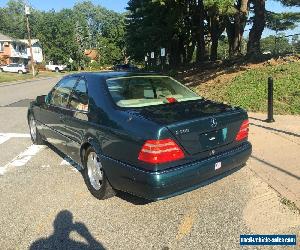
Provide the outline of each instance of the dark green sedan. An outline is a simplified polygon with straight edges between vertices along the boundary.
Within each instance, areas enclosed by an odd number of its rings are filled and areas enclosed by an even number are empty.
[[[105,73],[83,73],[66,76],[45,96],[39,96],[32,102],[28,111],[28,120],[32,141],[36,144],[50,143],[81,166],[83,175],[88,188],[97,199],[104,199],[110,197],[118,190],[124,191],[151,200],[159,200],[183,193],[197,188],[206,183],[220,178],[245,165],[252,151],[252,147],[248,140],[249,123],[247,113],[242,109],[204,99],[177,81],[169,77],[160,75],[122,72],[107,72]]]

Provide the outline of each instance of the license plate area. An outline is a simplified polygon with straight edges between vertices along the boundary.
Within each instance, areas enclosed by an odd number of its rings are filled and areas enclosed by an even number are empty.
[[[218,145],[222,145],[224,142],[223,129],[218,130],[212,131],[205,133],[199,135],[199,140],[201,144],[202,148],[208,150],[220,146]]]

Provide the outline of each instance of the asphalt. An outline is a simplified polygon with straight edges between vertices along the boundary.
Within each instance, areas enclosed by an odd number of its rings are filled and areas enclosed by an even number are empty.
[[[222,179],[194,191],[162,201],[148,203],[141,199],[123,193],[104,201],[97,200],[90,195],[79,171],[65,161],[64,157],[48,147],[38,149],[37,153],[22,158],[22,153],[32,149],[26,122],[26,113],[29,100],[40,94],[46,94],[57,80],[49,79],[15,85],[0,87],[0,134],[13,136],[0,144],[0,170],[6,167],[6,171],[0,176],[0,249],[42,249],[46,247],[50,249],[206,249],[286,249],[281,247],[239,247],[239,235],[248,233],[259,234],[297,234],[300,238],[300,214],[282,203],[279,194],[254,172],[249,164],[240,170]],[[26,164],[14,164],[22,159]],[[299,246],[292,249],[300,249]]]

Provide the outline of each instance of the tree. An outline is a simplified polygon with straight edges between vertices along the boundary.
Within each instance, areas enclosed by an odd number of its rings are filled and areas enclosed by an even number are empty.
[[[293,6],[298,6],[299,8],[300,4],[299,0],[278,0],[276,1],[280,1],[283,5],[292,7]]]
[[[274,36],[272,35],[265,38],[261,39],[261,51],[265,53],[269,53],[270,52],[273,54],[279,54],[288,53],[293,51],[293,45],[289,43],[289,41],[286,37],[282,36]]]
[[[22,0],[9,0],[7,3],[7,7],[5,8],[0,8],[0,32],[9,35],[13,37],[22,39],[26,38],[27,32],[25,24],[24,8],[24,4]]]
[[[266,22],[266,17],[265,0],[252,0],[254,12],[253,23],[253,25],[250,31],[249,36],[249,40],[247,46],[247,56],[250,58],[255,58],[261,54],[260,43],[261,38]]]
[[[68,63],[71,57],[76,67],[83,67],[87,61],[84,52],[87,49],[99,49],[103,48],[103,44],[108,44],[107,47],[113,48],[105,52],[105,56],[101,57],[103,61],[112,63],[116,60],[123,60],[126,53],[126,45],[124,41],[125,31],[125,16],[93,4],[91,1],[85,1],[75,5],[73,9],[64,9],[58,12],[53,10],[42,12],[38,10],[31,9],[30,21],[32,33],[32,37],[40,39],[44,51],[45,57],[47,61],[53,61],[56,63]],[[5,8],[0,8],[1,21],[0,24],[0,32],[21,39],[27,38],[27,34],[24,17],[24,4],[22,0],[10,0]]]
[[[260,52],[260,42],[261,36],[265,26],[272,30],[276,31],[276,37],[278,34],[278,32],[287,30],[288,29],[294,29],[297,25],[300,20],[300,13],[287,12],[279,13],[272,12],[265,9],[265,4],[264,0],[252,0],[253,5],[254,7],[254,11],[253,26],[250,32],[249,36],[249,40],[247,48],[247,55],[250,57],[255,57],[259,56]],[[289,6],[300,6],[299,0],[278,0],[283,4]]]
[[[286,12],[281,13],[277,13],[269,11],[266,11],[266,26],[270,29],[276,31],[276,33],[290,29],[295,29],[297,26],[297,22],[299,22],[300,20],[300,13]]]
[[[217,58],[218,50],[218,43],[220,38],[226,27],[226,18],[231,15],[235,15],[235,9],[233,8],[234,2],[235,1],[229,0],[207,0],[203,3],[205,3],[205,8],[207,11],[207,18],[208,28],[211,40],[211,47],[210,60],[214,62]]]
[[[237,0],[235,5],[234,6],[234,14],[232,15],[228,15],[226,18],[226,29],[228,38],[229,46],[229,54],[231,58],[238,55],[241,55],[242,44],[242,40],[244,32],[245,27],[247,23],[247,19],[249,10],[249,3],[251,3],[247,0]]]

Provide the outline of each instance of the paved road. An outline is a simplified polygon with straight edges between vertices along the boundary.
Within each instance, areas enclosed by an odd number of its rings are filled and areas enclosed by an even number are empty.
[[[46,246],[50,249],[210,249],[239,249],[239,235],[247,233],[288,233],[300,235],[300,216],[281,203],[278,194],[253,173],[248,166],[233,174],[192,192],[163,201],[150,203],[120,192],[116,197],[103,201],[98,201],[89,194],[80,173],[61,156],[56,152],[48,148],[32,146],[28,133],[26,122],[26,113],[28,100],[39,94],[47,93],[57,80],[43,80],[22,84],[0,87],[0,146],[0,249],[41,249]],[[257,248],[261,249],[283,249],[281,248]]]

